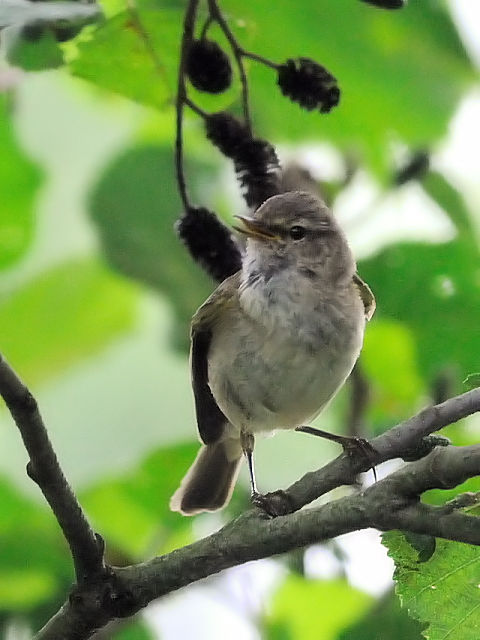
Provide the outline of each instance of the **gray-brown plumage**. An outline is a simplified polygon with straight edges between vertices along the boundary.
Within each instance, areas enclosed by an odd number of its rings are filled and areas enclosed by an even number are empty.
[[[257,495],[253,473],[252,454],[255,434],[280,429],[295,429],[316,417],[348,377],[360,353],[366,321],[372,316],[376,305],[372,292],[356,273],[354,260],[343,233],[323,202],[308,192],[294,191],[271,197],[259,208],[253,218],[241,217],[244,227],[239,230],[248,237],[242,269],[222,283],[196,313],[192,322],[191,370],[199,434],[204,445],[171,501],[171,508],[187,515],[218,509],[229,501],[244,452],[251,470],[252,494]]]

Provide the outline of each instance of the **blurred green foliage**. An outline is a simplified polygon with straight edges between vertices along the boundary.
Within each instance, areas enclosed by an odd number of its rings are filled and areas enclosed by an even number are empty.
[[[449,216],[456,227],[457,234],[453,241],[435,245],[424,243],[397,243],[373,257],[359,262],[359,270],[376,293],[382,292],[377,318],[390,317],[401,321],[404,327],[409,327],[417,344],[422,346],[417,351],[419,366],[426,379],[431,381],[442,370],[455,368],[460,381],[475,368],[480,360],[480,346],[476,332],[473,328],[472,319],[476,318],[480,307],[480,282],[478,276],[480,253],[473,224],[460,197],[450,185],[439,175],[431,173],[426,180],[427,191]],[[419,282],[422,288],[422,295],[418,295]]]
[[[2,196],[2,209],[0,219],[0,268],[8,267],[16,261],[27,249],[33,236],[34,220],[34,203],[37,191],[41,181],[41,172],[37,165],[25,156],[12,128],[10,116],[13,110],[6,96],[0,94],[0,148],[2,152],[3,159],[0,163],[0,192]]]
[[[163,553],[169,547],[171,536],[183,538],[185,544],[192,541],[191,532],[192,519],[179,517],[169,509],[169,500],[196,453],[197,447],[194,443],[162,448],[144,460],[138,468],[118,479],[107,480],[93,487],[80,495],[81,501],[91,517],[96,529],[103,532],[112,545],[115,552],[120,553],[132,563],[150,555]]]
[[[392,591],[387,593],[374,603],[362,618],[355,622],[338,636],[338,640],[378,640],[382,639],[395,640],[421,640],[422,625],[408,616],[405,610],[401,608],[399,600]]]
[[[52,518],[48,509],[22,496],[16,488],[3,478],[0,482],[0,503],[1,507],[0,530],[0,585],[0,610],[5,613],[26,615],[38,625],[55,612],[55,608],[61,603],[73,580],[73,570],[68,555],[68,549],[57,524]]]
[[[82,231],[94,237],[86,250],[83,245],[50,260],[48,247],[64,243],[55,233],[55,224],[65,212],[58,208],[50,219],[39,201],[69,167],[42,166],[19,130],[14,87],[0,98],[0,349],[37,394],[63,394],[65,381],[94,375],[81,368],[87,362],[96,373],[105,367],[108,349],[137,338],[147,320],[142,308],[148,292],[168,301],[172,310],[170,344],[185,367],[189,318],[213,286],[187,256],[172,227],[181,212],[172,163],[175,89],[183,3],[176,0],[141,0],[126,7],[120,0],[104,0],[105,21],[84,29],[72,43],[58,44],[48,33],[35,43],[19,39],[9,51],[9,62],[31,73],[48,69],[63,83],[67,73],[78,80],[68,87],[76,100],[93,95],[100,109],[137,104],[135,135],[127,137],[104,166],[97,166],[81,196]],[[368,170],[385,194],[392,193],[393,145],[434,149],[441,143],[460,100],[477,78],[444,2],[437,0],[412,1],[403,11],[386,12],[355,0],[276,1],[275,6],[253,0],[221,0],[238,40],[248,49],[280,62],[290,57],[308,56],[325,65],[338,79],[342,92],[341,106],[327,116],[304,112],[280,96],[274,72],[251,62],[248,66],[255,130],[258,135],[294,148],[303,143],[330,142],[353,165]],[[367,334],[361,363],[372,393],[366,423],[377,434],[427,404],[439,379],[447,373],[452,393],[478,384],[480,364],[480,291],[478,225],[462,193],[439,172],[430,171],[418,185],[447,214],[455,229],[454,238],[442,243],[398,241],[359,261],[359,271],[375,292],[378,308]],[[383,538],[396,564],[397,591],[415,620],[409,619],[389,593],[377,601],[343,580],[311,580],[289,571],[257,624],[269,639],[418,640],[423,626],[429,625],[430,638],[468,639],[479,636],[477,549],[438,540],[430,559],[397,532]],[[123,565],[186,544],[199,535],[198,519],[186,519],[169,511],[167,502],[197,450],[193,423],[188,431],[191,442],[180,444],[175,415],[161,415],[138,403],[138,411],[158,427],[158,442],[127,470],[109,459],[109,451],[101,452],[105,467],[101,478],[78,492],[95,527],[106,537],[109,561]],[[68,591],[73,575],[66,546],[50,513],[33,498],[26,497],[6,473],[0,479],[0,625],[18,617],[37,628],[56,610]],[[196,203],[225,211],[232,210],[219,154],[205,142],[198,118],[186,117],[188,183]],[[191,93],[205,110],[238,109],[238,84],[218,99]],[[112,633],[116,640],[144,640],[154,635],[141,619]],[[476,441],[474,431],[457,424],[446,431],[456,445]],[[136,438],[136,425],[121,419],[107,432]],[[168,394],[168,370],[164,380],[144,379],[151,394]],[[242,511],[248,498],[239,486],[226,517]],[[91,402],[99,416],[106,396],[100,383]],[[428,493],[426,500],[439,504],[459,490]],[[96,431],[86,414],[83,437],[95,444]],[[332,429],[343,429],[341,411],[329,413]],[[149,334],[149,348],[161,359],[167,354]],[[463,487],[478,490],[476,478]],[[3,411],[0,426],[11,423]],[[41,103],[36,125],[42,127]],[[139,402],[134,394],[124,401]],[[102,384],[115,385],[108,376]]]
[[[320,628],[322,640],[334,640],[338,637],[339,633],[362,615],[371,602],[371,598],[365,594],[354,589],[345,580],[327,581],[307,580],[296,575],[291,575],[274,595],[266,627],[268,640],[293,640],[297,638],[304,640],[318,640]],[[328,606],[323,607],[322,603],[328,602]],[[313,611],[318,611],[318,615],[312,615]]]
[[[45,30],[36,41],[30,41],[24,38],[19,38],[11,48],[8,55],[8,60],[11,65],[17,66],[27,71],[40,71],[51,68],[60,68],[64,63],[62,52],[53,34],[50,30]]]
[[[204,273],[196,267],[190,259],[186,259],[184,247],[177,240],[173,226],[181,211],[181,203],[178,195],[173,171],[171,151],[164,147],[154,146],[143,146],[128,150],[114,161],[106,170],[91,196],[91,215],[98,228],[105,252],[112,265],[121,272],[136,279],[168,297],[180,322],[175,331],[175,339],[180,346],[187,347],[189,334],[189,321],[194,312],[212,290],[212,284]],[[198,179],[206,181],[213,180],[212,172],[205,164],[196,167],[194,173]]]
[[[469,374],[463,382],[467,389],[472,389],[476,388],[480,386],[480,373],[471,373],[473,374]]]
[[[131,328],[134,321],[135,288],[131,285],[113,277],[103,266],[92,260],[77,260],[64,263],[42,274],[17,290],[0,297],[0,332],[3,352],[31,383],[37,382],[60,372],[77,360],[95,352],[108,341]]]

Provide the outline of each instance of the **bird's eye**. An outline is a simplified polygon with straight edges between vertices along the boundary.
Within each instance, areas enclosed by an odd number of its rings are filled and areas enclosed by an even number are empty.
[[[303,238],[305,236],[306,232],[305,228],[300,226],[292,226],[290,229],[290,237],[294,240],[299,240]]]

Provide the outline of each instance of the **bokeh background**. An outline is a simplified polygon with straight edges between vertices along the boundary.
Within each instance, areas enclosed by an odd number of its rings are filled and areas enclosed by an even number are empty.
[[[37,20],[40,4],[17,0],[25,14],[9,13],[1,34],[0,99],[0,349],[36,395],[60,461],[97,530],[106,538],[109,561],[123,565],[158,555],[210,533],[249,504],[245,474],[227,511],[188,519],[168,511],[168,500],[195,454],[197,443],[188,368],[188,326],[191,315],[213,288],[176,239],[172,224],[182,211],[173,175],[174,96],[178,47],[185,2],[170,0],[104,0],[105,20],[76,29],[77,35],[60,43],[53,29],[45,28],[33,39],[24,26]],[[480,371],[480,174],[477,155],[480,147],[480,10],[472,0],[412,0],[402,11],[385,11],[356,0],[279,0],[273,4],[244,0],[221,0],[230,24],[245,47],[279,62],[302,55],[316,59],[334,73],[343,92],[340,106],[329,115],[303,112],[279,94],[273,72],[251,62],[248,69],[256,134],[276,144],[282,161],[309,170],[338,217],[357,256],[359,272],[376,293],[378,311],[369,326],[359,372],[369,398],[365,413],[351,426],[352,385],[348,384],[317,422],[324,429],[378,434],[426,405],[468,388],[467,376]],[[156,602],[135,620],[112,626],[100,637],[124,640],[195,638],[365,640],[418,640],[429,618],[409,619],[393,592],[393,563],[375,530],[354,533],[286,556],[235,568]],[[60,606],[74,577],[66,546],[39,492],[25,474],[26,454],[10,417],[2,404],[0,416],[0,636],[12,640],[27,638]],[[204,138],[201,122],[191,115],[185,125],[188,182],[196,203],[213,208],[226,221],[246,210],[230,166]],[[257,444],[258,481],[263,491],[283,487],[339,454],[334,445],[299,434],[281,433]],[[238,111],[239,81],[224,96],[206,98],[192,90],[191,96],[205,109]],[[479,442],[480,422],[474,417],[444,431],[457,444]],[[451,632],[451,640],[470,638],[465,628]],[[427,499],[441,502],[445,497],[434,492]],[[467,624],[472,628],[480,623],[473,613]],[[414,158],[418,171],[404,170]],[[380,477],[396,465],[378,468]],[[7,14],[0,0],[0,21]]]

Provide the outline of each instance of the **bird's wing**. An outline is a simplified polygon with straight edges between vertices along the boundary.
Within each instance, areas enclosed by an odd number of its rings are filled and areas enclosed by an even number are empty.
[[[354,273],[353,280],[354,284],[357,288],[359,294],[364,306],[366,320],[369,321],[372,317],[375,311],[376,307],[376,303],[374,295],[372,291],[368,285],[363,281],[357,273]]]
[[[226,307],[233,303],[233,293],[237,290],[240,276],[239,272],[223,281],[219,286],[198,310],[192,319],[191,330],[191,372],[198,430],[202,441],[206,444],[214,443],[222,437],[223,430],[228,420],[218,406],[209,386],[208,373],[208,356],[213,330],[220,314],[225,311]]]

